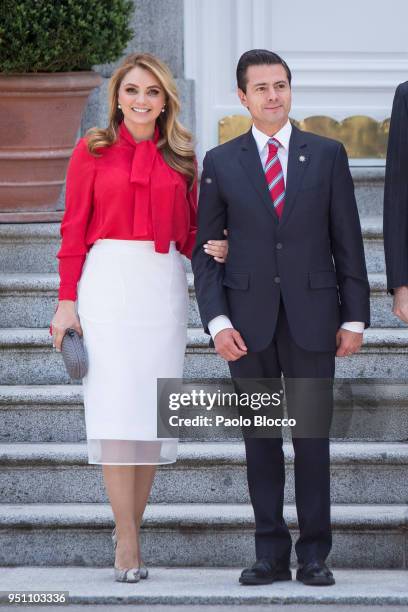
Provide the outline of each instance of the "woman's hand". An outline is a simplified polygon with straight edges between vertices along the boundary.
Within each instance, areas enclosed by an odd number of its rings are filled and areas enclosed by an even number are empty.
[[[219,263],[225,263],[228,253],[228,240],[210,240],[203,246],[204,250],[208,255],[213,256],[215,260]],[[225,228],[224,233],[227,237],[228,232]]]
[[[66,329],[70,328],[74,329],[82,336],[83,334],[79,319],[75,307],[75,302],[71,300],[63,300],[60,301],[56,312],[52,320],[51,326],[52,324],[53,346],[56,348],[57,352],[61,352],[61,345]]]

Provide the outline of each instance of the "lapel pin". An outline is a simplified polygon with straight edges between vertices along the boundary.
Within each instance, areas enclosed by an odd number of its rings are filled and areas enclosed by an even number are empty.
[[[303,163],[304,162],[306,161],[306,157],[304,155],[300,155],[298,159],[299,159],[299,161]]]

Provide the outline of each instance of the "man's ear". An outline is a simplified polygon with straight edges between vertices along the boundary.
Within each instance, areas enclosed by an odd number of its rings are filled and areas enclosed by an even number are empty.
[[[242,105],[246,108],[248,108],[248,105],[246,95],[244,91],[239,88],[238,87],[237,92],[238,96]]]

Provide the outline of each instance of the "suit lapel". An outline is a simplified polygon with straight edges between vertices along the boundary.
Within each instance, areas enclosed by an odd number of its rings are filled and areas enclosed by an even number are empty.
[[[292,125],[292,131],[289,146],[289,151],[287,173],[285,189],[285,203],[279,225],[282,226],[287,220],[295,205],[297,193],[301,186],[306,171],[309,165],[310,157],[306,140],[302,131]],[[278,217],[272,203],[266,179],[255,140],[250,129],[244,136],[239,156],[239,160],[248,177],[270,214],[278,221]]]
[[[285,190],[285,202],[280,223],[281,227],[286,222],[295,205],[297,193],[301,185],[306,171],[309,165],[310,157],[304,135],[302,131],[292,125],[292,132],[290,137],[288,163]]]
[[[252,128],[244,136],[243,141],[239,155],[239,160],[248,177],[270,214],[278,221],[278,217],[273,206],[267,184],[264,170],[260,158],[257,146],[254,138],[252,134]]]

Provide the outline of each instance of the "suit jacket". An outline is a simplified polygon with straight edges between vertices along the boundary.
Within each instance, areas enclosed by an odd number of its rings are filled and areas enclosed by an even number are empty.
[[[335,141],[302,131],[293,126],[289,148],[285,204],[280,222],[273,207],[258,150],[251,131],[207,152],[204,161],[198,211],[198,233],[192,261],[197,299],[204,328],[208,333],[208,321],[220,314],[227,315],[245,340],[249,351],[262,351],[273,340],[281,297],[284,304],[291,332],[296,343],[304,349],[316,351],[331,351],[336,349],[336,333],[341,323],[347,321],[363,321],[369,326],[369,290],[359,218],[347,156],[343,145]],[[216,262],[204,252],[202,246],[208,239],[223,238],[223,228],[228,228],[229,253],[225,265]]]
[[[387,154],[384,199],[384,242],[387,278],[387,286],[389,290],[404,285],[408,285],[408,81],[399,85],[395,94],[392,111]]]

